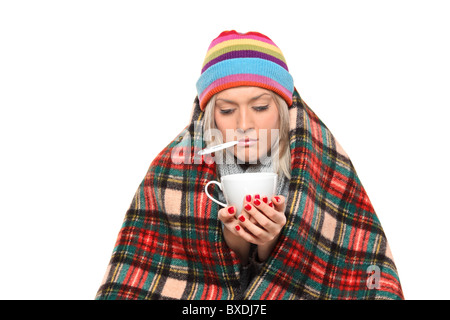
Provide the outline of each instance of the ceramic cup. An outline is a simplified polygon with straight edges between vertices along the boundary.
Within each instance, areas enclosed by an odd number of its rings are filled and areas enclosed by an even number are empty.
[[[206,194],[211,200],[224,207],[229,206],[235,206],[236,210],[236,216],[240,215],[242,210],[245,196],[258,194],[262,197],[267,196],[269,200],[275,195],[277,183],[277,173],[272,173],[263,172],[261,173],[247,173],[227,175],[222,177],[220,182],[214,180],[207,183],[205,189]],[[227,203],[226,204],[215,199],[208,193],[208,186],[211,184],[217,184],[223,193]]]

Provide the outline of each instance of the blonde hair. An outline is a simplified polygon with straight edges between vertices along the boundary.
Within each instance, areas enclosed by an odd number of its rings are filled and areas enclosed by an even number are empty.
[[[271,152],[271,156],[273,160],[274,171],[280,176],[285,175],[289,180],[291,177],[291,158],[289,140],[289,116],[288,105],[284,99],[274,92],[270,91],[271,94],[277,106],[279,115],[279,142]],[[221,135],[214,135],[214,141],[211,141],[211,137],[212,133],[218,130],[215,123],[214,114],[216,94],[211,97],[204,110],[203,125],[204,140],[207,141],[207,147],[223,143]]]

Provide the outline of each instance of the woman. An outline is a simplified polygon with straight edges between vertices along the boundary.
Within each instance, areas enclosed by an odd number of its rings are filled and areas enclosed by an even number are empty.
[[[97,299],[401,299],[403,295],[396,268],[380,223],[347,155],[326,127],[298,95],[280,49],[266,36],[256,32],[239,33],[233,30],[221,33],[209,47],[197,85],[198,95],[195,100],[190,123],[153,161],[128,210],[103,282],[97,294]],[[204,191],[205,184],[229,173],[273,171],[278,173],[277,195],[269,199],[258,199],[258,195],[246,195],[244,209],[235,216],[235,207],[221,208],[207,197]],[[229,140],[240,140],[239,144],[232,149],[202,159],[196,153],[207,146]],[[215,196],[220,197],[222,193],[214,189]]]

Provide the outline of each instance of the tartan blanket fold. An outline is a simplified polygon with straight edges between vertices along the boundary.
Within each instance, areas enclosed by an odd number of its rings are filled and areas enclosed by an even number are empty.
[[[403,294],[395,264],[380,222],[348,156],[329,130],[301,98],[295,89],[289,112],[290,120],[291,178],[286,206],[287,222],[272,253],[245,290],[240,289],[240,264],[236,254],[228,248],[223,238],[221,223],[216,216],[221,207],[205,196],[204,187],[209,180],[217,180],[215,163],[208,158],[198,158],[197,151],[205,147],[200,124],[203,118],[197,96],[194,102],[190,122],[183,131],[160,152],[152,162],[145,177],[139,186],[127,211],[102,283],[95,299],[205,299],[209,300],[230,299],[403,299]],[[213,195],[217,198],[218,189],[214,188]]]

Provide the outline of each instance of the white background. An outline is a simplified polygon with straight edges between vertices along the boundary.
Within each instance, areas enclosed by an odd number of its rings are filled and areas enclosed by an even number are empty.
[[[449,1],[360,1],[91,1],[4,1],[0,2],[0,288],[0,299],[93,299],[102,280],[126,211],[138,186],[155,156],[187,125],[203,60],[209,43],[224,30],[258,31],[269,36],[282,50],[301,96],[330,129],[349,155],[374,206],[389,241],[407,299],[449,299],[448,254],[450,211],[448,203],[449,183],[448,120],[450,82]]]

